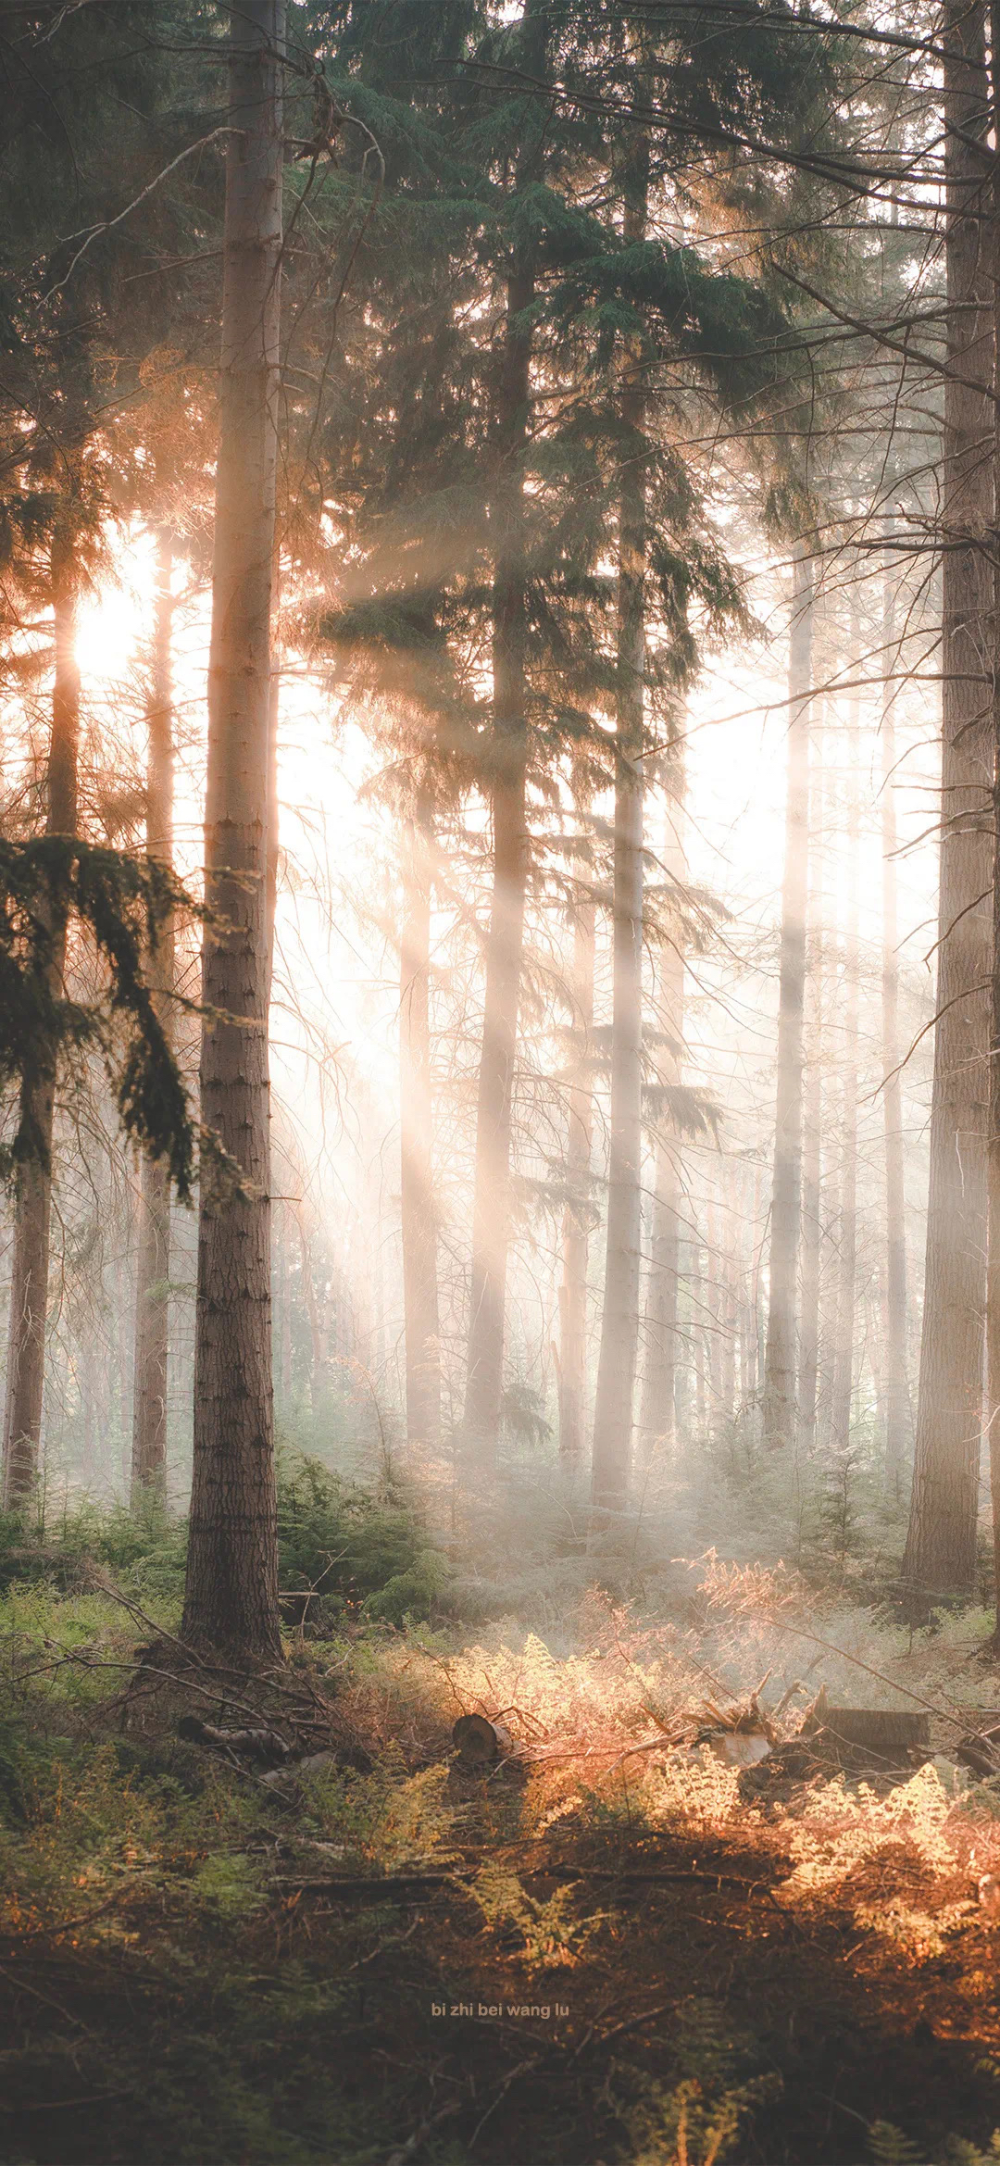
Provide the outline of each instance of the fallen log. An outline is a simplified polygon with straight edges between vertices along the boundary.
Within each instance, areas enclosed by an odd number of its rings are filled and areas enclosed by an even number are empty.
[[[523,1882],[551,1880],[622,1885],[686,1884],[739,1890],[748,1897],[757,1894],[776,1903],[770,1883],[724,1872],[650,1867],[603,1868],[553,1863],[519,1869],[518,1878]],[[272,1889],[284,1895],[312,1893],[347,1899],[378,1900],[412,1891],[430,1891],[452,1887],[462,1891],[474,1880],[480,1867],[459,1867],[381,1876],[279,1877],[271,1882]],[[784,1905],[778,1904],[784,1916],[789,1914]]]
[[[955,1757],[961,1764],[980,1776],[987,1778],[1000,1773],[1000,1722],[994,1720],[982,1725],[978,1730],[963,1737],[955,1749]]]
[[[453,1726],[452,1739],[462,1766],[468,1771],[481,1771],[510,1756],[513,1748],[510,1736],[502,1724],[477,1713],[460,1715]]]
[[[906,1711],[830,1706],[817,1710],[818,1718],[807,1716],[799,1736],[819,1758],[831,1758],[844,1768],[897,1768],[908,1765],[913,1756],[930,1754],[929,1716]]]
[[[178,1734],[183,1740],[245,1756],[265,1763],[274,1762],[284,1763],[289,1759],[291,1749],[285,1740],[275,1731],[264,1728],[223,1729],[210,1725],[193,1714],[181,1716],[177,1726]]]

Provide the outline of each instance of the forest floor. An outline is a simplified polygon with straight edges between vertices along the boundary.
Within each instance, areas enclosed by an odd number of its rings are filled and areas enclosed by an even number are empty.
[[[679,1717],[772,1671],[768,1700],[806,1669],[867,1704],[896,1704],[907,1690],[934,1704],[934,1743],[944,1748],[998,1687],[975,1653],[980,1620],[951,1622],[915,1639],[773,1574],[710,1571],[697,1602],[653,1618],[591,1593],[559,1628],[381,1626],[350,1619],[329,1639],[291,1634],[286,1669],[253,1683],[188,1664],[175,1641],[173,1597],[142,1598],[79,1563],[73,1585],[13,1581],[0,1607],[0,2158],[6,2166],[267,2166],[626,2166],[884,2166],[1000,2159],[1000,1888],[1000,1787],[966,1778],[947,1751],[897,1778],[742,1776],[708,1748],[671,1744]],[[502,1718],[515,1750],[487,1775],[462,1770],[450,1742],[455,1715],[474,1708]],[[280,1742],[214,1741],[200,1727],[271,1731]]]

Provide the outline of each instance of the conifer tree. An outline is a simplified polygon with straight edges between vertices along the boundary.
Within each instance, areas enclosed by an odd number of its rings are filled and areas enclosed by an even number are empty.
[[[943,735],[938,969],[926,1258],[913,1483],[903,1572],[916,1605],[936,1594],[970,1592],[974,1584],[982,1398],[986,1231],[986,1130],[991,854],[988,813],[992,802],[993,750],[990,708],[992,585],[980,538],[993,522],[994,475],[980,448],[992,430],[993,331],[988,270],[981,245],[980,210],[987,171],[984,7],[948,0],[943,36],[947,222],[948,372],[945,383],[941,519],[949,541],[943,552],[942,703]]]
[[[272,596],[274,547],[280,258],[282,234],[282,102],[283,0],[250,0],[231,20],[219,445],[217,469],[206,815],[206,900],[211,913],[203,948],[202,1118],[225,1152],[225,1167],[213,1182],[203,1179],[200,1203],[193,1479],[183,1633],[189,1644],[213,1646],[242,1660],[274,1660],[280,1653],[271,1355],[267,868]]]
[[[594,1420],[592,1502],[601,1509],[622,1509],[628,1490],[638,1343],[640,1268],[643,1054],[643,831],[645,727],[647,540],[646,424],[648,400],[641,343],[635,341],[627,358],[621,421],[627,438],[619,503],[616,743],[613,866],[612,873],[613,989],[607,1228],[603,1313]],[[648,232],[649,146],[645,130],[631,129],[622,152],[623,242],[641,248]]]
[[[148,1491],[163,1499],[166,1492],[168,1348],[168,1295],[170,1271],[170,1182],[163,1160],[146,1151],[141,1160],[136,1292],[131,1493],[135,1503]],[[146,790],[146,844],[148,856],[171,868],[173,843],[174,737],[171,655],[174,543],[170,527],[162,527],[157,536],[156,592],[148,723],[149,737]],[[169,915],[159,930],[149,963],[157,1008],[165,1034],[170,1037],[174,966],[174,925]]]
[[[771,1213],[770,1280],[763,1390],[763,1435],[770,1448],[790,1448],[795,1435],[797,1358],[796,1305],[801,1196],[801,1145],[806,912],[808,860],[809,725],[812,676],[814,581],[810,541],[802,540],[795,547],[789,642],[789,706],[785,857],[782,903],[774,1162]]]
[[[33,1151],[19,1166],[17,1178],[3,1450],[3,1499],[8,1508],[30,1500],[38,1480],[45,1359],[55,1100],[55,1049],[22,1084],[21,1121],[32,1133]],[[46,837],[76,837],[80,722],[80,681],[75,649],[79,536],[68,523],[52,537],[49,550],[50,584],[54,631],[54,671],[51,734],[47,765],[45,831]],[[44,893],[39,900],[50,945],[46,987],[53,1003],[61,998],[66,964],[67,913],[60,899]]]
[[[142,163],[150,158],[149,141],[173,132],[174,69],[138,33],[139,10],[118,11],[39,10],[39,36],[31,51],[4,48],[14,92],[0,127],[0,152],[10,216],[1,294],[5,325],[0,397],[4,450],[0,538],[10,596],[44,593],[53,610],[55,669],[51,744],[44,793],[44,852],[32,840],[14,845],[5,865],[6,1075],[17,1069],[21,1095],[5,1431],[5,1490],[11,1501],[26,1501],[37,1477],[41,1431],[50,1234],[52,1162],[59,1056],[65,1044],[107,1036],[108,1009],[137,1028],[119,1074],[119,1101],[125,1122],[187,1186],[193,1138],[183,1088],[134,950],[137,916],[162,927],[170,908],[170,876],[148,878],[129,857],[95,849],[89,834],[78,834],[80,686],[73,648],[77,607],[102,556],[103,531],[131,500],[137,476],[135,413],[144,398],[145,374],[179,287],[159,270],[177,230],[179,196],[157,185],[157,174],[118,215],[107,214],[122,177],[109,171],[109,143]],[[111,966],[111,985],[86,1009],[69,1000],[66,973],[68,949],[83,929]],[[155,278],[142,311],[134,308],[129,275]],[[81,225],[65,232],[70,201]],[[31,878],[38,882],[34,913],[28,903]]]
[[[496,395],[493,488],[490,515],[493,544],[493,732],[490,756],[493,879],[487,940],[483,1030],[478,1089],[475,1179],[464,1429],[467,1447],[488,1464],[496,1456],[501,1412],[506,1284],[511,1224],[511,1134],[528,860],[526,795],[529,757],[528,600],[524,493],[526,451],[531,423],[532,306],[536,280],[537,239],[525,210],[542,176],[547,125],[544,110],[532,101],[524,107],[513,179],[511,252],[506,288],[506,313]],[[518,60],[529,78],[544,76],[549,11],[545,0],[526,0]]]
[[[656,1124],[650,1252],[644,1315],[645,1353],[640,1422],[641,1446],[646,1458],[660,1446],[669,1457],[676,1442],[676,1388],[679,1351],[678,1312],[682,1194],[679,1134],[669,1132],[680,1124],[670,1121],[669,1102],[660,1109]],[[685,951],[683,919],[679,917],[659,955],[652,1012],[663,1044],[653,1056],[658,1081],[669,1089],[681,1085],[684,1011]],[[682,741],[667,768],[662,864],[670,880],[682,889],[687,875],[684,836],[685,756]]]

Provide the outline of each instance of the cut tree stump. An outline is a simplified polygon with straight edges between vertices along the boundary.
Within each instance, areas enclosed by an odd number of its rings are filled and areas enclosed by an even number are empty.
[[[481,1714],[467,1714],[459,1717],[453,1726],[452,1737],[462,1767],[471,1771],[482,1771],[511,1754],[512,1744],[509,1734],[499,1722],[494,1722]]]
[[[845,1768],[871,1767],[896,1768],[907,1765],[913,1756],[930,1752],[929,1716],[925,1714],[876,1709],[828,1706],[822,1712],[821,1719],[811,1725],[808,1717],[801,1734],[819,1758],[830,1756]]]

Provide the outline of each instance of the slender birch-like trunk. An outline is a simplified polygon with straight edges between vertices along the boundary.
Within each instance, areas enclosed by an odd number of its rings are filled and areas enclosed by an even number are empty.
[[[33,1129],[38,1155],[20,1165],[17,1174],[3,1445],[3,1504],[8,1509],[29,1504],[38,1485],[43,1406],[50,1239],[56,1066],[54,1058],[22,1085],[22,1111]],[[76,578],[72,545],[59,537],[49,552],[54,626],[54,672],[45,831],[50,836],[73,837],[77,831],[80,712],[80,680],[76,657]],[[48,972],[53,997],[62,996],[67,939],[65,914],[47,911],[51,948]]]
[[[984,8],[948,0],[943,29],[948,223],[946,238],[949,374],[946,383],[940,519],[947,544],[943,552],[942,712],[943,746],[938,971],[925,1280],[913,1486],[903,1574],[915,1606],[937,1595],[972,1592],[975,1581],[986,1277],[986,1147],[990,1018],[993,742],[990,690],[994,672],[992,576],[982,538],[994,521],[993,476],[982,446],[992,438],[993,329],[990,306],[988,251],[983,246],[980,215],[991,154],[986,143]]]
[[[169,1275],[170,1271],[170,1180],[165,1162],[144,1151],[141,1157],[136,1292],[131,1482],[133,1505],[145,1494],[166,1497]],[[158,534],[156,599],[148,727],[146,838],[148,855],[170,869],[173,849],[174,727],[171,656],[173,541],[168,529]],[[165,1031],[170,1034],[175,944],[172,917],[161,926],[148,962],[155,1008]]]
[[[414,818],[407,822],[401,844],[404,905],[400,964],[401,1200],[407,1436],[410,1446],[435,1447],[440,1439],[441,1385],[436,1227],[432,1162],[432,1127],[430,1012],[430,945],[433,849],[433,809],[425,791],[418,799]]]
[[[800,1224],[805,946],[808,861],[809,744],[814,588],[809,542],[803,540],[795,549],[789,664],[788,768],[780,962],[776,1106],[771,1215],[770,1280],[763,1392],[763,1440],[771,1448],[786,1448],[794,1442],[796,1421],[796,1291]]]
[[[273,1660],[280,1656],[272,1389],[268,1023],[270,972],[268,873],[272,599],[278,386],[279,274],[282,231],[281,57],[284,32],[284,0],[245,0],[230,22],[229,95],[219,449],[217,469],[206,814],[206,898],[213,915],[204,939],[201,1111],[240,1178],[203,1177],[200,1207],[192,1500],[183,1636],[243,1660]]]

